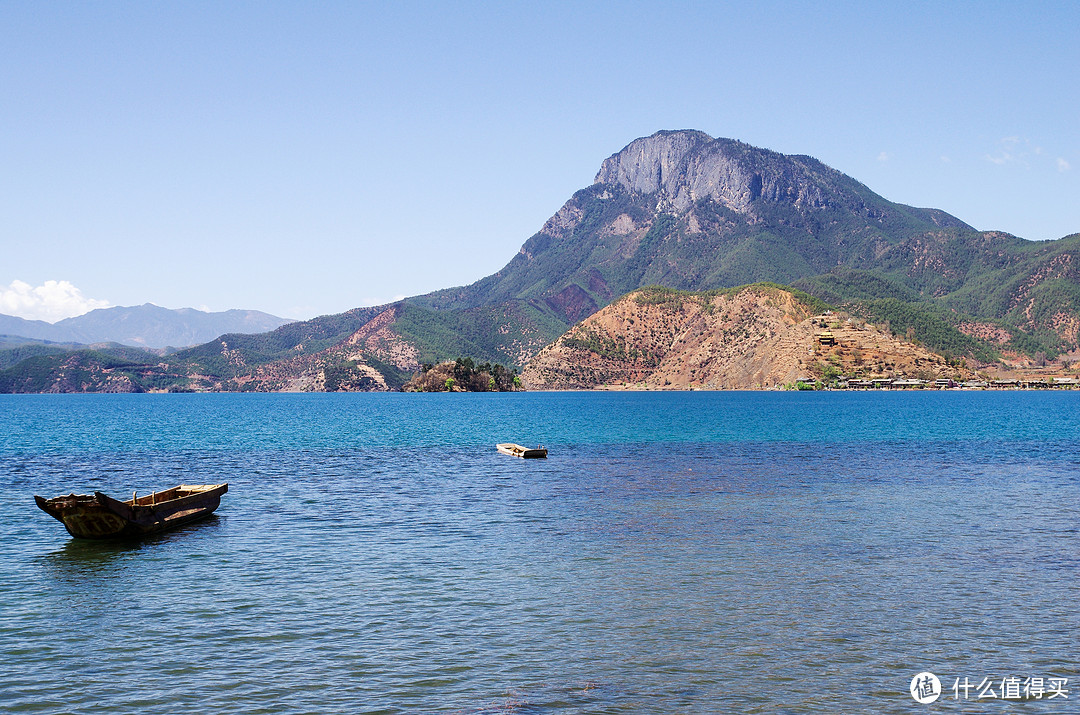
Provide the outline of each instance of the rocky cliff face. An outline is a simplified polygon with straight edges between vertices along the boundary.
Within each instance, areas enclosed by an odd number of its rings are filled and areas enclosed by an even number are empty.
[[[686,212],[699,200],[708,199],[741,214],[751,214],[754,201],[786,202],[797,207],[823,207],[830,201],[830,194],[844,178],[842,174],[808,157],[788,157],[728,139],[715,139],[696,131],[662,132],[636,140],[618,153],[605,160],[594,182],[620,186],[631,192],[659,196],[662,210]]]

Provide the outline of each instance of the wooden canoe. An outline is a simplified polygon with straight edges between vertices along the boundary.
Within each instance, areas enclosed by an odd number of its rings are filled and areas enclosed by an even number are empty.
[[[496,445],[498,451],[501,453],[522,458],[546,458],[548,453],[547,449],[543,447],[538,447],[534,449],[530,449],[518,444],[512,443],[501,443]]]
[[[126,501],[120,501],[100,492],[89,495],[74,494],[47,499],[35,495],[36,504],[44,511],[63,523],[68,532],[75,538],[100,539],[123,537],[137,538],[176,527],[209,516],[219,505],[221,496],[228,491],[228,483],[214,485],[181,485],[145,496],[136,496]]]

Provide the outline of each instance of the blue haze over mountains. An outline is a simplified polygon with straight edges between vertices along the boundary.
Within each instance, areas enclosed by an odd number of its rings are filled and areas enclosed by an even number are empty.
[[[148,303],[140,306],[103,308],[51,324],[41,320],[29,320],[0,314],[0,336],[10,336],[57,343],[73,344],[119,343],[128,346],[150,348],[184,347],[204,343],[226,333],[262,333],[275,329],[292,321],[255,310],[231,310],[219,312],[207,312],[189,308],[179,309],[167,309]]]

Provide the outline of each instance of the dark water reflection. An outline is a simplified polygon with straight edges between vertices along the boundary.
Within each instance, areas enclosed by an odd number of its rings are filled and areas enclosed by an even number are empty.
[[[59,579],[80,583],[107,578],[119,572],[123,562],[143,551],[147,546],[137,541],[92,541],[76,539],[69,539],[61,549],[39,557],[44,567]]]
[[[58,579],[69,579],[80,584],[103,580],[118,576],[123,577],[125,563],[138,563],[148,558],[160,558],[172,548],[184,548],[193,531],[207,531],[211,534],[223,527],[223,518],[215,513],[197,522],[188,524],[167,532],[152,535],[139,539],[134,538],[94,540],[69,538],[61,548],[38,557],[44,568],[55,574]],[[63,526],[56,522],[61,530]]]

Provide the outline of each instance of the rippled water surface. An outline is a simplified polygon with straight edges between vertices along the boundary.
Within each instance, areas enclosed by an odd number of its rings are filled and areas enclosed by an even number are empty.
[[[803,393],[530,393],[503,395],[260,395],[0,396],[0,711],[94,713],[140,712],[245,713],[1080,712],[1080,393],[807,394]],[[218,514],[204,522],[138,543],[80,542],[33,505],[33,496],[100,490],[119,496],[185,483],[230,482]],[[1068,678],[1069,699],[1010,701],[952,697],[954,679]],[[947,690],[937,704],[918,705],[907,690],[919,671],[936,672]],[[550,459],[524,461],[496,454],[494,442],[546,443]]]

